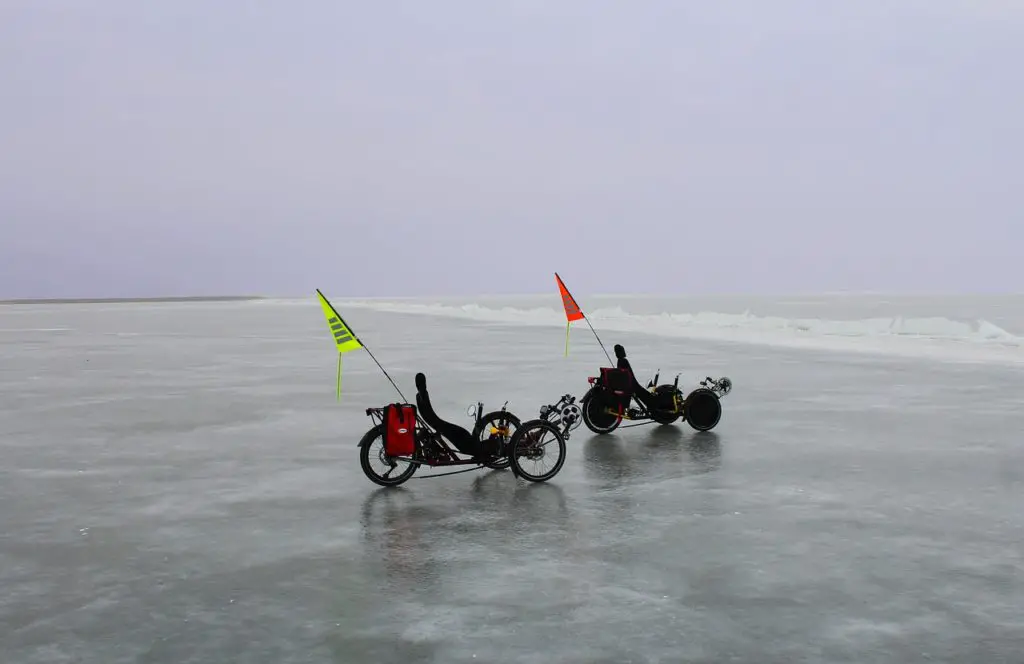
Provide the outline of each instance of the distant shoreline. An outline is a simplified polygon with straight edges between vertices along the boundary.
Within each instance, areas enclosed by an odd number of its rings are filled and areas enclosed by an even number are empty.
[[[38,298],[8,299],[0,300],[0,305],[47,304],[135,303],[158,302],[195,302],[240,301],[261,300],[268,299],[268,296],[177,296],[122,298]]]
[[[780,299],[818,297],[843,299],[886,298],[917,298],[930,299],[950,297],[967,297],[983,299],[1024,296],[1024,292],[933,293],[893,292],[839,292],[758,294],[732,293],[695,293],[670,295],[655,293],[594,293],[587,295],[594,298],[655,299],[665,298],[700,299],[712,298],[733,299]],[[0,299],[0,305],[107,304],[156,303],[191,302],[233,302],[279,300],[301,300],[316,297],[306,294],[294,295],[206,295],[184,296],[114,297],[88,297],[16,298]],[[513,300],[519,298],[551,297],[551,293],[511,293],[460,295],[387,295],[362,296],[341,295],[325,293],[333,301],[343,302],[432,301],[471,301],[475,298],[485,298],[491,300]]]

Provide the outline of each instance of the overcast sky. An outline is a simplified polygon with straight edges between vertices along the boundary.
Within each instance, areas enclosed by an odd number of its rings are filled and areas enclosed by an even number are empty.
[[[1024,291],[1024,3],[1019,0],[754,0],[685,2],[681,0],[427,0],[391,1],[6,0],[0,4],[0,297],[101,296],[238,293],[307,294],[318,287],[334,296],[550,292],[557,269],[576,292]]]

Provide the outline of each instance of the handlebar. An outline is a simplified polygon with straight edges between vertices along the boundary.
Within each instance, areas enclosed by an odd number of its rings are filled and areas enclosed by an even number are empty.
[[[484,416],[484,405],[482,401],[479,401],[474,404],[470,404],[467,409],[467,416],[471,419],[478,420]],[[506,410],[509,402],[507,399],[499,410],[504,411]]]
[[[559,410],[567,406],[574,404],[577,398],[569,394],[565,394],[554,404],[544,405],[540,407],[540,417],[545,417],[549,412]]]

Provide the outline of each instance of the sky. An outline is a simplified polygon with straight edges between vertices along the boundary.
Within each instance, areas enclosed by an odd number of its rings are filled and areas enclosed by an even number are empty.
[[[556,270],[579,293],[799,293],[833,291],[944,292],[1021,292],[1024,275],[1024,4],[1016,0],[724,0],[718,3],[677,0],[489,0],[269,1],[7,0],[0,4],[0,298],[241,294],[306,295],[319,288],[335,297],[548,293]]]

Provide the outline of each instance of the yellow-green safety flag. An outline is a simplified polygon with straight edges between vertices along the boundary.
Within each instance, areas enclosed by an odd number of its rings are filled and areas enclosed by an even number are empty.
[[[317,289],[317,293],[321,307],[325,315],[330,330],[338,351],[337,386],[337,397],[340,402],[341,388],[342,355],[347,352],[358,349],[363,348],[362,344],[340,315],[321,292]]]

